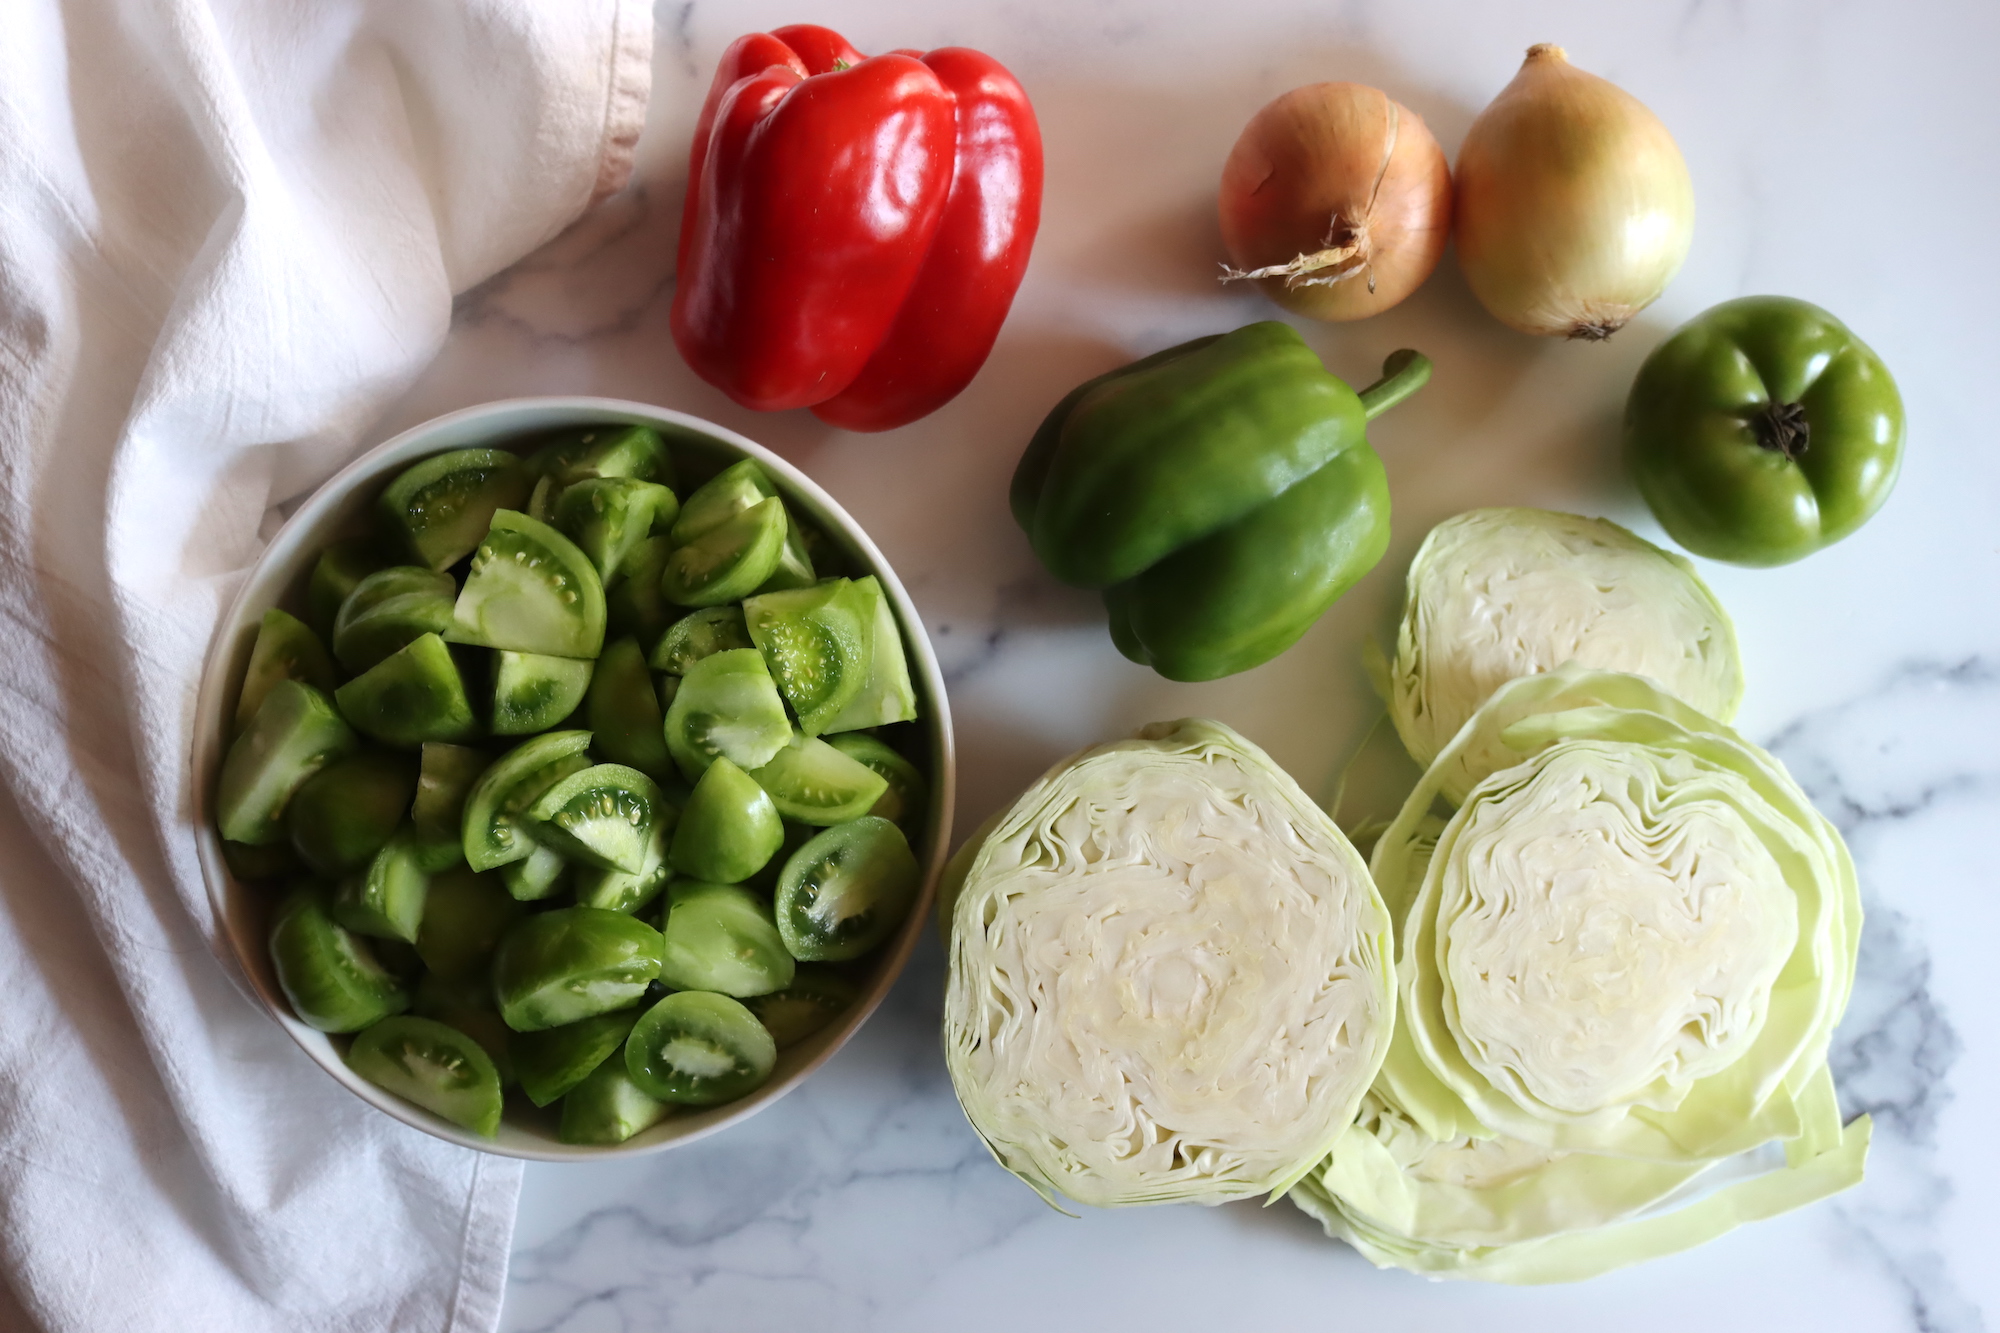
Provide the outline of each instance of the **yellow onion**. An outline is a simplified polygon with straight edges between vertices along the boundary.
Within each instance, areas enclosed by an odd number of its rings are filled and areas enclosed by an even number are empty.
[[[1495,317],[1526,333],[1598,340],[1609,336],[1659,296],[1681,266],[1690,243],[1694,210],[1692,186],[1684,160],[1667,129],[1643,104],[1611,83],[1572,66],[1561,47],[1545,44],[1531,47],[1517,76],[1470,126],[1456,162],[1456,228],[1460,264],[1474,293]]]
[[[1254,279],[1277,304],[1311,318],[1339,321],[1363,318],[1393,306],[1417,288],[1434,269],[1450,236],[1451,180],[1445,156],[1421,118],[1376,89],[1343,81],[1296,88],[1263,107],[1246,126],[1225,163],[1219,195],[1223,241],[1237,268],[1225,267],[1224,281]]]

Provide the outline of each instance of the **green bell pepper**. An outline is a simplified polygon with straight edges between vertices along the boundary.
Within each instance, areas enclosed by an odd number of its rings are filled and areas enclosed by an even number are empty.
[[[1874,514],[1894,486],[1907,429],[1897,385],[1875,353],[1827,311],[1797,299],[1763,296],[1726,301],[1688,322],[1650,355],[1639,371],[1627,402],[1624,430],[1628,464],[1655,517],[1676,541],[1697,554],[1744,565],[1787,564],[1847,536]]]
[[[1260,665],[1296,641],[1340,595],[1380,560],[1390,533],[1386,474],[1365,437],[1366,423],[1426,382],[1431,362],[1415,352],[1399,351],[1384,366],[1384,378],[1360,394],[1330,374],[1292,327],[1272,320],[1182,344],[1085,383],[1062,400],[1039,428],[1016,470],[1009,502],[1044,566],[1065,583],[1103,590],[1114,643],[1126,656],[1173,680],[1208,680]]]

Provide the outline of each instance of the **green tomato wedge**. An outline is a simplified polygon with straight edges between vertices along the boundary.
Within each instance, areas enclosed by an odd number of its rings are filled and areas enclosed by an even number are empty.
[[[340,607],[362,579],[388,563],[373,540],[366,538],[347,538],[335,542],[322,551],[309,578],[307,594],[308,623],[323,640],[331,638]]]
[[[664,726],[667,748],[685,778],[696,781],[715,758],[726,757],[745,771],[760,768],[788,743],[793,729],[763,655],[754,649],[719,651],[694,663],[680,680],[666,714]]]
[[[535,482],[530,492],[524,512],[530,517],[540,522],[554,525],[556,502],[562,489],[550,476],[541,476]]]
[[[919,716],[899,627],[887,598],[874,576],[853,580],[855,593],[869,605],[863,620],[869,627],[869,667],[860,688],[844,707],[822,728],[822,733],[836,733],[912,720]]]
[[[648,660],[651,668],[682,677],[698,661],[719,652],[753,648],[742,609],[734,604],[699,609],[675,621],[660,638]]]
[[[639,875],[643,870],[653,828],[668,817],[665,796],[658,784],[640,771],[621,764],[598,764],[565,778],[550,788],[530,811],[535,839],[552,846],[570,860]]]
[[[355,751],[361,743],[326,695],[310,685],[285,679],[270,688],[248,727],[230,745],[219,774],[216,795],[217,828],[224,839],[257,847],[277,842],[284,836],[282,817],[296,790],[328,764]]]
[[[787,532],[784,547],[777,566],[770,577],[757,590],[761,593],[810,587],[818,580],[801,525],[787,507]]]
[[[331,880],[365,867],[396,831],[407,815],[416,784],[416,767],[407,756],[367,749],[328,764],[299,787],[286,812],[287,831],[296,852],[309,868]]]
[[[489,758],[483,751],[449,743],[427,742],[422,745],[418,786],[412,808],[412,818],[420,834],[427,839],[460,841],[464,806],[467,794],[488,764]]]
[[[526,906],[510,896],[496,875],[476,873],[463,865],[431,877],[415,947],[425,967],[451,980],[483,976],[499,941],[524,914]]]
[[[606,590],[608,632],[615,635],[630,635],[643,642],[654,642],[678,613],[661,592],[661,578],[672,549],[671,541],[663,535],[654,535],[639,543],[623,561]]]
[[[254,846],[225,840],[221,845],[222,856],[232,876],[246,883],[296,877],[304,871],[304,867],[287,840],[260,846]]]
[[[715,529],[744,511],[778,495],[777,489],[756,461],[744,459],[728,467],[690,494],[681,508],[670,533],[674,546],[685,545]]]
[[[923,775],[911,761],[874,735],[855,732],[834,736],[828,743],[845,755],[865,765],[885,779],[888,788],[867,813],[889,819],[908,830],[912,823],[923,816],[928,802],[928,785]]]
[[[496,1135],[504,1102],[500,1079],[492,1059],[475,1039],[442,1022],[427,1018],[404,1016],[384,1019],[356,1036],[345,1058],[350,1068],[366,1080],[453,1123],[489,1139]]]
[[[649,905],[666,887],[672,871],[667,857],[673,823],[671,817],[655,824],[642,869],[636,873],[590,867],[579,868],[573,878],[577,904],[635,915]],[[675,813],[669,805],[669,816]]]
[[[748,775],[769,795],[780,816],[800,823],[828,827],[868,814],[889,788],[888,779],[824,741],[795,733],[791,741],[770,762]]]
[[[661,592],[671,602],[692,607],[716,605],[745,598],[769,579],[783,554],[788,521],[781,501],[774,498],[759,503],[672,551],[661,576]]]
[[[923,876],[905,837],[895,824],[879,817],[867,816],[826,830],[805,844],[786,861],[774,899],[775,922],[788,949],[800,961],[840,962],[856,958],[880,944],[902,923],[916,897]]]
[[[657,778],[666,778],[675,768],[664,738],[664,719],[651,675],[636,640],[628,636],[609,642],[591,672],[584,716],[593,735],[595,748],[606,757]]]
[[[496,510],[490,530],[475,552],[469,574],[457,600],[448,639],[480,646],[561,657],[595,658],[603,643],[606,615],[603,585],[589,559],[567,538],[553,528],[512,510]]]
[[[563,890],[572,868],[567,860],[552,848],[538,844],[526,858],[506,863],[498,869],[502,882],[512,897],[522,901],[536,901],[555,896]]]
[[[537,844],[532,833],[524,828],[528,810],[558,781],[590,766],[585,753],[591,741],[590,731],[570,730],[536,736],[515,747],[483,771],[465,798],[461,830],[466,859],[473,870],[490,870],[530,855]]]
[[[717,758],[700,778],[680,818],[673,838],[670,860],[675,870],[698,879],[735,884],[752,876],[769,862],[782,844],[784,834],[779,812],[767,792],[751,777],[726,758]]]
[[[546,1107],[568,1093],[621,1048],[640,1011],[635,1008],[596,1015],[571,1024],[511,1036],[509,1044],[521,1088],[537,1107]]]
[[[271,687],[281,680],[296,680],[328,693],[335,689],[334,666],[325,646],[305,623],[278,608],[270,608],[263,615],[239,695],[233,725],[238,733],[249,724]]]
[[[670,524],[679,504],[670,489],[655,483],[626,477],[580,479],[563,490],[554,505],[554,525],[568,536],[590,560],[607,586],[634,548],[649,537],[663,513]]]
[[[456,585],[449,574],[413,566],[393,566],[366,576],[342,604],[335,621],[332,640],[334,655],[348,672],[360,674],[426,633],[443,633],[451,628]]]
[[[418,980],[410,1013],[441,1022],[473,1038],[493,1062],[503,1088],[516,1080],[511,1045],[513,1035],[501,1019],[493,1001],[490,984],[482,977],[450,979],[428,971]]]
[[[410,997],[403,984],[374,957],[364,941],[335,922],[327,912],[324,891],[313,885],[294,890],[281,904],[273,921],[269,942],[273,967],[280,987],[300,1021],[323,1032],[354,1032],[407,1008]]]
[[[502,650],[495,652],[491,729],[494,735],[528,735],[554,727],[572,714],[583,698],[593,673],[590,660]]]
[[[430,457],[406,469],[381,493],[376,512],[386,531],[408,549],[417,563],[442,571],[472,553],[487,531],[496,509],[518,509],[529,494],[534,480],[518,456],[499,449],[470,448]]]
[[[333,916],[342,926],[359,934],[415,942],[423,916],[431,875],[446,867],[436,867],[431,859],[436,844],[427,842],[412,825],[404,825],[372,858],[365,871],[343,880],[334,894],[330,909]],[[449,844],[455,861],[457,854],[456,840]]]
[[[475,736],[479,729],[456,662],[439,635],[426,632],[381,660],[335,691],[335,700],[343,714],[358,731],[383,744],[412,749],[427,742],[464,740]]]
[[[532,454],[526,462],[530,473],[549,478],[558,490],[594,477],[630,477],[673,486],[674,476],[671,458],[658,431],[643,425],[606,424],[567,431]]]
[[[675,1108],[644,1093],[628,1075],[622,1057],[604,1060],[564,1098],[558,1137],[564,1144],[606,1146],[619,1144],[659,1122]]]
[[[736,885],[681,879],[673,885],[662,931],[663,947],[659,978],[665,986],[682,991],[711,991],[739,998],[763,995],[790,986],[797,966],[778,934],[769,906],[757,895]]]
[[[799,964],[791,982],[783,989],[744,1000],[746,1006],[771,1034],[780,1051],[816,1033],[837,1018],[859,998],[859,986],[839,972],[820,964]]]
[[[638,1019],[625,1045],[626,1072],[641,1091],[662,1101],[688,1105],[712,1105],[727,1102],[751,1092],[767,1080],[775,1064],[776,1046],[770,1034],[738,1000],[712,992],[682,991],[664,997]]]
[[[523,1032],[557,1027],[636,1004],[659,972],[661,936],[657,930],[627,914],[580,906],[539,913],[519,922],[503,939],[493,959],[493,989],[502,1017],[510,1028]]]
[[[858,696],[870,673],[872,608],[864,592],[848,579],[831,579],[812,587],[751,597],[742,604],[748,631],[808,737],[820,734]]]

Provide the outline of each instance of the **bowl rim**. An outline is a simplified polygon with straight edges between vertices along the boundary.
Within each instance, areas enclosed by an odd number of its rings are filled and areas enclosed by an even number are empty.
[[[366,449],[309,494],[271,537],[218,620],[201,668],[189,758],[196,851],[214,919],[209,945],[233,982],[270,1015],[321,1068],[364,1101],[415,1129],[480,1152],[532,1161],[573,1162],[645,1155],[688,1144],[727,1128],[779,1100],[826,1063],[870,1017],[900,977],[930,914],[949,848],[955,792],[955,746],[945,682],[921,618],[896,572],[860,524],[807,474],[775,452],[737,432],[693,415],[632,400],[583,395],[515,397],[469,406],[426,420]],[[779,1075],[736,1103],[674,1115],[618,1145],[567,1145],[504,1121],[500,1137],[489,1141],[377,1087],[349,1069],[327,1035],[297,1020],[271,981],[262,938],[246,939],[244,917],[259,890],[235,879],[225,864],[212,808],[215,777],[228,746],[226,725],[261,615],[295,587],[328,535],[367,503],[361,492],[423,456],[590,422],[665,426],[673,437],[691,435],[760,464],[785,495],[869,566],[878,578],[902,629],[915,685],[927,705],[921,719],[932,756],[930,804],[923,827],[922,886],[906,921],[881,954],[867,989],[836,1022],[791,1048],[796,1061],[781,1053]]]

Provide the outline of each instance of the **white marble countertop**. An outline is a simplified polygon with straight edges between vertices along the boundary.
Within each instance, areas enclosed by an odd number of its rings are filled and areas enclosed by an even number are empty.
[[[927,943],[880,1014],[809,1085],[751,1123],[681,1151],[593,1168],[530,1166],[520,1206],[508,1330],[1225,1329],[1249,1326],[1647,1330],[1813,1328],[1968,1333],[2000,1302],[2000,1142],[1986,1124],[2000,1081],[1991,1017],[2000,1011],[2000,887],[1979,831],[2000,827],[2000,456],[1976,395],[2000,363],[2000,261],[1990,232],[2000,209],[2000,8],[1974,0],[1881,7],[1814,0],[1692,0],[1672,5],[1284,0],[819,0],[662,0],[654,107],[635,187],[544,250],[462,300],[448,349],[375,436],[460,405],[526,393],[608,393],[696,412],[769,443],[814,475],[866,524],[909,584],[948,671],[961,744],[960,830],[968,829],[1058,755],[1163,716],[1215,715],[1264,745],[1310,789],[1323,788],[1374,718],[1357,650],[1390,622],[1408,557],[1433,522],[1469,506],[1523,503],[1608,515],[1662,540],[1619,466],[1615,424],[1633,369],[1669,328],[1721,298],[1775,291],[1825,304],[1873,344],[1901,380],[1913,434],[1899,491],[1869,527],[1839,546],[1782,570],[1703,569],[1738,621],[1751,684],[1739,727],[1775,748],[1852,840],[1870,909],[1856,997],[1836,1051],[1844,1101],[1878,1121],[1867,1183],[1832,1203],[1747,1229],[1707,1248],[1571,1288],[1520,1290],[1437,1284],[1374,1270],[1289,1207],[1170,1208],[1060,1217],[992,1163],[959,1115],[937,1046],[942,953]],[[1287,87],[1337,77],[1379,85],[1424,116],[1449,154],[1532,42],[1546,39],[1649,103],[1678,137],[1695,179],[1700,213],[1689,263],[1660,303],[1605,346],[1516,336],[1480,311],[1449,259],[1414,299],[1371,322],[1304,330],[1334,372],[1364,382],[1391,348],[1415,345],[1437,362],[1433,385],[1371,431],[1394,488],[1391,553],[1300,645],[1266,667],[1210,685],[1172,685],[1116,655],[1095,601],[1044,576],[1006,513],[1005,484],[1025,439],[1053,401],[1082,378],[1175,341],[1273,315],[1258,295],[1218,287],[1214,193],[1222,159],[1249,114]],[[1036,100],[1048,149],[1044,227],[1019,301],[982,376],[934,417],[883,437],[845,436],[802,412],[760,417],[735,407],[682,366],[666,330],[686,141],[716,56],[739,33],[805,19],[837,27],[864,49],[975,45],[1009,64]]]

